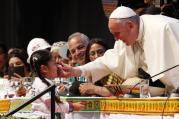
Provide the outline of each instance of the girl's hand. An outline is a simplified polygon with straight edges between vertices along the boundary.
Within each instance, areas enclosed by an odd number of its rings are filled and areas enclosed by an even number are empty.
[[[73,106],[75,111],[79,111],[85,108],[85,104],[80,102],[75,102],[77,103],[72,103]]]

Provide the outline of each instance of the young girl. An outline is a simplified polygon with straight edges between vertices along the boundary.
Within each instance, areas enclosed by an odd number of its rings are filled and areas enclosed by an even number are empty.
[[[40,50],[33,53],[30,59],[30,63],[32,70],[37,76],[35,79],[32,87],[34,88],[35,95],[43,91],[52,84],[53,84],[52,80],[57,77],[58,77],[58,70],[59,70],[55,61],[48,50]],[[34,111],[34,113],[39,114],[41,114],[39,115],[44,117],[42,118],[50,119],[50,113],[51,107],[50,105],[51,99],[50,93],[47,93],[35,101],[34,102],[32,105],[32,107]],[[85,106],[79,103],[64,103],[60,102],[58,98],[56,98],[56,112],[64,112],[66,113],[70,112],[74,110],[79,110]]]

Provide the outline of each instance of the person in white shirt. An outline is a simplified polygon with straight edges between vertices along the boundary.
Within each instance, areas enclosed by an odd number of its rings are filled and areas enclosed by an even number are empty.
[[[33,71],[37,76],[34,81],[32,86],[34,90],[35,95],[36,95],[43,91],[47,88],[52,84],[53,84],[52,80],[57,77],[59,76],[58,69],[59,71],[58,67],[49,50],[40,50],[33,52],[30,58],[30,64]],[[38,99],[32,103],[32,108],[35,114],[39,114],[44,118],[50,119],[51,99],[50,93],[46,93],[46,94],[42,96]],[[79,102],[75,103],[62,103],[58,97],[55,97],[56,101],[56,112],[62,112],[66,113],[70,112],[74,110],[79,110],[85,107],[84,106],[84,105]],[[57,91],[60,90],[61,87],[57,87]]]
[[[67,77],[70,76],[91,75],[94,82],[107,75],[111,72],[118,74],[122,78],[126,79],[137,76],[138,68],[142,67],[144,69],[152,76],[169,68],[179,64],[179,56],[177,52],[179,51],[179,34],[177,33],[179,29],[179,21],[176,19],[168,17],[161,15],[143,15],[139,17],[133,10],[127,7],[121,6],[113,11],[109,18],[108,26],[110,31],[114,36],[116,40],[117,40],[115,44],[114,49],[109,50],[105,53],[103,57],[99,58],[96,60],[85,65],[78,67],[63,67],[63,75]],[[179,77],[179,69],[177,66],[176,68],[166,72],[151,79],[155,81],[159,79],[168,87],[172,89],[179,87],[179,82],[177,78]]]

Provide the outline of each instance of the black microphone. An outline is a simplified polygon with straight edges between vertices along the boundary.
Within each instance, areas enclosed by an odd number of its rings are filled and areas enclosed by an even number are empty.
[[[138,69],[138,73],[139,77],[140,78],[146,79],[153,80],[151,79],[161,74],[171,70],[172,69],[173,69],[179,66],[179,64],[176,65],[167,69],[152,76],[149,76],[151,75],[146,72],[141,68]],[[127,98],[135,97],[133,98],[138,97],[140,96],[138,95],[136,95],[132,94],[132,90],[142,82],[140,82],[136,84],[131,88],[132,89],[128,92],[130,93],[125,94],[124,97],[129,97]],[[177,90],[175,91],[179,93],[179,87],[178,89],[177,87],[178,91]]]
[[[151,75],[149,74],[141,68],[139,68],[138,71],[138,77],[144,79],[151,79]]]

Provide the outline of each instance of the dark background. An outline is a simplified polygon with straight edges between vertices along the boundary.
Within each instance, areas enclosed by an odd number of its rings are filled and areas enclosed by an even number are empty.
[[[6,44],[8,48],[17,47],[26,49],[28,43],[32,38],[36,37],[40,37],[44,38],[51,44],[57,41],[66,41],[69,35],[75,32],[81,32],[85,34],[91,38],[94,37],[99,37],[104,38],[106,43],[112,48],[114,42],[112,34],[109,31],[107,25],[108,20],[104,13],[101,0],[0,0],[0,42]]]
[[[69,35],[75,32],[81,32],[87,35],[89,38],[98,37],[104,38],[105,42],[112,48],[114,41],[112,34],[109,32],[107,24],[108,24],[108,18],[105,16],[102,3],[102,0],[0,0],[0,43],[5,44],[8,48],[15,47],[22,48],[26,49],[28,43],[32,38],[37,37],[41,37],[47,40],[51,44],[58,41],[66,41]],[[179,0],[173,5],[165,10],[164,8],[163,14],[168,16],[175,17],[179,19]],[[141,6],[139,5],[145,1],[142,0],[117,0],[118,2],[117,6],[123,5],[125,6],[134,7]],[[170,3],[177,0],[167,0],[167,3]],[[160,0],[161,5],[164,4],[164,0]],[[173,16],[172,15],[173,13],[177,13]]]

